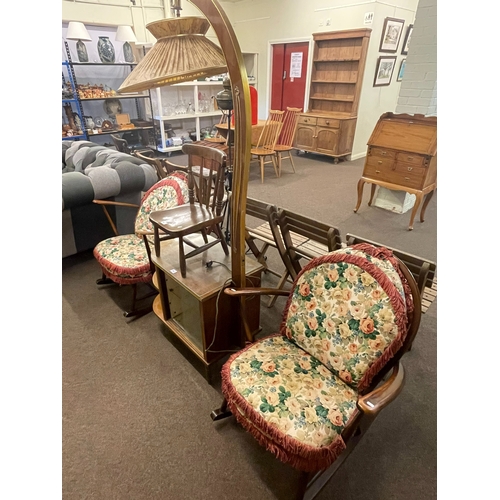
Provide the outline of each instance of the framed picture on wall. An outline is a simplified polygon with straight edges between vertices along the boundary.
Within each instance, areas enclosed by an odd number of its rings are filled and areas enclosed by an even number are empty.
[[[381,86],[386,86],[390,85],[397,57],[395,56],[380,56],[378,59],[376,69],[374,82],[373,87]]]
[[[398,82],[402,81],[405,69],[406,62],[406,58],[401,61],[401,62],[398,74],[397,79]]]
[[[413,28],[413,24],[412,24],[408,26],[404,40],[401,53],[402,55],[406,55],[408,54],[409,46]]]
[[[404,23],[405,22],[403,19],[399,19],[387,17],[385,18],[380,45],[379,52],[385,52],[396,53],[403,29]]]

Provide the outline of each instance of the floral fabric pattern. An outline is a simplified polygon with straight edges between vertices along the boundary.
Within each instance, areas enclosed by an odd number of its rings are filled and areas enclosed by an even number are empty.
[[[166,209],[187,203],[189,199],[188,196],[188,190],[187,175],[183,172],[176,172],[157,183],[147,192],[142,201],[135,223],[135,230],[137,234],[153,233],[153,226],[149,219],[150,212]]]
[[[94,255],[101,266],[106,275],[115,278],[117,282],[127,284],[128,280],[133,283],[139,281],[149,281],[151,277],[149,260],[143,239],[134,234],[112,237],[99,243],[94,249]]]
[[[357,392],[337,377],[316,359],[282,335],[277,335],[256,342],[236,356],[230,363],[230,380],[234,388],[247,403],[256,412],[271,426],[287,436],[296,440],[302,444],[318,448],[329,446],[333,441],[337,440],[356,407]]]
[[[284,321],[284,334],[330,369],[345,382],[353,387],[357,387],[364,375],[375,361],[381,356],[398,334],[396,316],[390,299],[378,281],[368,272],[360,266],[343,261],[321,264],[306,271],[298,279],[289,303],[288,311]],[[348,248],[333,252],[359,256],[375,265],[384,272],[404,298],[403,287],[398,273],[389,262],[372,257],[363,252]]]

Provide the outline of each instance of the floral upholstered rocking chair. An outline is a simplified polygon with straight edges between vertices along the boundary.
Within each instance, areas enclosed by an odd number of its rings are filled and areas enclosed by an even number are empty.
[[[153,228],[149,218],[151,212],[185,204],[188,200],[188,189],[187,174],[183,172],[174,172],[151,187],[143,197],[140,206],[132,204],[103,200],[94,200],[94,203],[101,205],[116,235],[101,242],[94,248],[93,255],[101,266],[103,277],[97,280],[97,285],[105,285],[113,283],[121,285],[132,285],[133,293],[131,310],[124,312],[125,317],[131,317],[141,315],[152,310],[152,308],[140,309],[136,308],[137,296],[137,284],[142,283],[151,283],[153,278],[154,270],[150,260],[150,242],[147,238],[153,236]],[[135,222],[135,233],[131,234],[119,235],[106,206],[127,206],[138,210]]]
[[[221,408],[212,412],[212,419],[217,420],[231,415],[265,447],[279,459],[302,472],[297,498],[313,498],[340,465],[381,410],[399,394],[403,386],[404,372],[400,360],[417,333],[420,320],[420,295],[414,279],[406,266],[387,249],[366,244],[359,244],[332,252],[312,260],[301,270],[294,282],[284,310],[280,333],[258,340],[230,357],[222,369],[222,391],[225,399]],[[232,296],[270,294],[270,289],[225,289]],[[390,377],[382,384],[383,378],[392,370]]]

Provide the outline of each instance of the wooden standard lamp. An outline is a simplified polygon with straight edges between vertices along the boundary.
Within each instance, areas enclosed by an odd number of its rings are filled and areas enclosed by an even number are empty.
[[[176,12],[177,17],[149,23],[146,27],[158,40],[119,88],[118,92],[136,92],[219,74],[228,71],[232,87],[235,126],[234,141],[233,189],[231,199],[231,271],[233,287],[246,287],[245,270],[245,235],[244,231],[251,142],[251,110],[249,85],[240,47],[231,24],[224,11],[217,0],[190,0],[206,17],[179,17],[180,0],[172,0],[172,10]],[[252,342],[252,337],[245,319],[245,298],[239,297],[240,336]],[[211,24],[220,44],[220,48],[204,36]]]

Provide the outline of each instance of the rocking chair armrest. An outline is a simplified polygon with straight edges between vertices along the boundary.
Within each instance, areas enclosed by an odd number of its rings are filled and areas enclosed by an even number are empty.
[[[378,415],[378,413],[395,399],[399,394],[404,386],[405,376],[404,370],[402,365],[399,362],[393,369],[391,376],[384,384],[378,387],[371,392],[359,398],[357,404],[360,409],[365,413],[374,417]]]
[[[118,206],[129,207],[137,209],[140,208],[140,205],[122,202],[111,201],[103,200],[99,200],[93,199],[93,203],[100,205],[109,205]]]
[[[288,296],[290,293],[290,291],[281,289],[256,287],[250,288],[237,288],[230,287],[223,290],[227,295],[234,296],[240,296],[263,295],[275,295]]]

